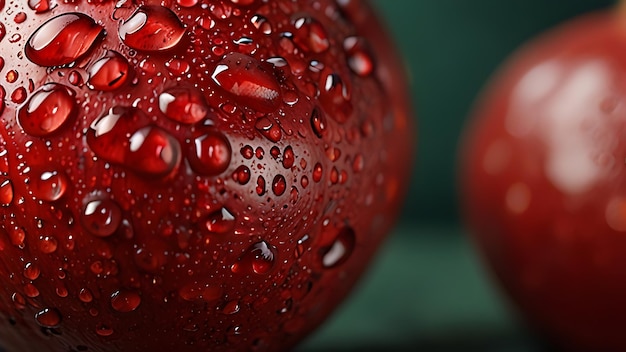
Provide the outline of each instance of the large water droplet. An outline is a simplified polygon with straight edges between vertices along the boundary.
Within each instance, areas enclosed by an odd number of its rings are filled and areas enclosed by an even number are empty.
[[[173,48],[180,42],[185,32],[185,27],[175,13],[171,10],[165,7],[159,6],[140,6],[131,16],[120,25],[119,30],[119,36],[125,44],[134,49],[144,51],[161,51]]]
[[[121,222],[122,215],[120,207],[114,201],[107,199],[100,200],[93,200],[87,203],[84,209],[81,219],[85,229],[94,235],[101,237],[106,237],[112,235],[118,228]]]
[[[232,149],[229,141],[222,133],[216,130],[209,130],[199,136],[195,137],[190,145],[188,152],[188,161],[193,170],[200,174],[213,176],[221,174],[229,167],[232,156]]]
[[[128,79],[130,72],[130,67],[127,59],[116,51],[108,50],[104,56],[92,64],[88,72],[89,76],[88,80],[88,84],[91,89],[103,91],[112,91],[122,86]]]
[[[23,106],[21,106],[17,114],[17,118],[20,125],[26,133],[35,136],[45,136],[53,133],[69,120],[73,119],[76,114],[76,109],[75,94],[70,88],[60,84],[54,83],[50,83],[45,85],[33,94]]]
[[[159,99],[159,108],[166,116],[177,122],[188,124],[192,124],[200,121],[206,117],[208,112],[208,107],[204,98],[198,90],[193,88],[179,87],[175,87],[167,90],[160,94]]]
[[[133,134],[130,138],[130,152],[126,155],[125,166],[131,166],[137,172],[153,175],[167,175],[179,164],[181,153],[179,142],[174,137],[164,130],[155,126],[148,126],[140,129]]]
[[[141,302],[141,298],[139,294],[135,291],[123,290],[118,290],[111,295],[111,305],[116,311],[121,312],[129,312],[133,311],[137,309]]]
[[[26,278],[30,280],[35,280],[39,277],[40,273],[41,273],[38,265],[31,262],[28,262],[24,267],[24,271],[23,273]]]
[[[272,189],[275,195],[277,196],[281,196],[285,192],[286,188],[286,181],[284,176],[280,174],[274,177],[272,184]]]
[[[81,13],[64,13],[49,20],[40,26],[31,36],[27,42],[24,51],[29,60],[41,66],[59,66],[68,64],[77,60],[89,51],[103,31],[103,28],[99,25],[90,17]]]
[[[280,91],[280,87],[272,68],[271,64],[263,63],[252,57],[234,52],[226,55],[216,66],[211,76],[216,83],[227,92],[234,96],[236,101],[241,104],[260,112],[271,112],[277,109],[281,102]]]

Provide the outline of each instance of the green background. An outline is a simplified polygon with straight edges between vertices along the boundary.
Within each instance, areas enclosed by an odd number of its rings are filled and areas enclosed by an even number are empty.
[[[300,347],[299,351],[510,351],[529,352],[551,350],[524,328],[479,262],[459,219],[457,200],[457,182],[460,176],[456,173],[458,142],[474,100],[493,72],[514,50],[527,40],[565,20],[585,12],[610,6],[615,1],[599,0],[374,0],[406,60],[412,83],[412,95],[418,118],[418,154],[408,199],[399,225],[353,294],[328,322]]]

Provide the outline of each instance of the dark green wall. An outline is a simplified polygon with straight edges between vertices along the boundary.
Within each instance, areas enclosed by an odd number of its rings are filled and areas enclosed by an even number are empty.
[[[456,187],[456,157],[459,137],[474,99],[493,71],[512,51],[529,38],[567,19],[590,10],[604,8],[615,2],[608,0],[373,0],[387,21],[401,50],[405,56],[412,76],[413,95],[418,117],[418,157],[410,192],[403,217],[403,221],[434,222],[458,222]]]

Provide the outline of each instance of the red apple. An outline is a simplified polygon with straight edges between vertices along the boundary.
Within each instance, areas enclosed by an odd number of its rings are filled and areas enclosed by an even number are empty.
[[[405,78],[399,60],[370,5],[354,1],[228,0],[28,1],[0,2],[0,66],[4,80],[0,87],[0,346],[9,351],[271,351],[289,349],[321,323],[347,294],[394,223],[407,182],[412,135]]]
[[[537,39],[518,52],[495,77],[478,104],[462,150],[461,182],[466,219],[480,250],[499,281],[527,319],[542,333],[568,349],[594,351],[626,351],[626,267],[624,260],[626,253],[626,41],[626,13],[605,12],[590,14],[566,24]]]

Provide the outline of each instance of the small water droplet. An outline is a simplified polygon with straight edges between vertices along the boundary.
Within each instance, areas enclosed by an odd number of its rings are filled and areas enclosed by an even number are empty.
[[[313,130],[315,134],[318,138],[322,138],[326,130],[327,126],[327,124],[325,114],[318,109],[314,109],[311,114],[311,125]]]
[[[322,178],[323,174],[323,170],[321,165],[320,163],[316,163],[314,167],[313,174],[313,178],[314,182],[320,182]]]
[[[14,192],[13,185],[9,179],[0,175],[0,206],[6,207],[10,206],[13,200],[14,196]]]
[[[245,158],[248,159],[252,159],[254,156],[254,152],[253,148],[249,145],[245,145],[247,146],[242,147],[240,151],[241,155]]]
[[[258,15],[254,15],[251,19],[251,22],[254,26],[255,28],[260,30],[263,34],[270,35],[272,32],[272,28],[271,24],[264,16],[257,14]]]
[[[33,94],[23,106],[21,106],[17,114],[18,122],[25,132],[33,136],[47,136],[57,131],[68,121],[74,119],[77,113],[75,96],[74,92],[70,88],[60,84],[54,83],[48,83],[43,86]]]
[[[272,122],[269,118],[264,116],[259,118],[258,118],[255,124],[256,129],[264,136],[269,140],[276,143],[282,138],[282,132],[280,128],[277,124]]]
[[[211,233],[218,234],[225,234],[230,232],[233,230],[235,223],[235,217],[227,208],[223,208],[220,210],[212,213],[206,217],[205,222],[205,226],[207,230]]]
[[[11,299],[14,305],[17,309],[21,310],[26,308],[26,301],[24,297],[24,296],[19,293],[16,292],[12,294]]]
[[[192,124],[200,121],[206,117],[209,109],[204,98],[200,92],[194,88],[178,87],[170,88],[159,95],[159,108],[166,116],[175,121],[187,124]]]
[[[369,47],[364,39],[360,37],[349,37],[344,40],[343,46],[347,54],[348,64],[352,71],[358,75],[364,77],[369,76],[374,70],[374,61]]]
[[[165,65],[169,72],[174,76],[182,76],[188,73],[191,67],[190,66],[188,62],[184,60],[176,58],[171,59],[165,63]]]
[[[64,194],[68,187],[69,182],[65,173],[54,170],[47,170],[40,173],[38,178],[37,176],[31,184],[31,193],[38,198],[45,201],[52,202],[61,198]]]
[[[181,6],[181,7],[185,7],[189,8],[195,6],[199,3],[199,0],[176,0],[177,4]]]
[[[22,12],[18,12],[14,17],[14,21],[16,24],[20,24],[24,22],[27,18],[27,17],[26,13]]]
[[[75,61],[87,53],[94,44],[99,36],[104,32],[103,28],[99,25],[90,17],[81,13],[64,13],[49,20],[40,26],[31,36],[28,40],[25,47],[24,52],[29,60],[36,64],[49,67],[66,65]]]
[[[89,289],[87,288],[82,288],[79,292],[78,296],[81,301],[85,303],[88,303],[92,301],[93,299],[93,295]]]
[[[106,324],[100,323],[96,325],[96,334],[103,337],[111,336],[114,332],[114,330]]]
[[[51,236],[41,236],[39,239],[39,248],[43,253],[48,254],[55,252],[57,250],[58,244],[57,239]]]
[[[35,319],[37,323],[41,326],[45,328],[56,328],[60,325],[61,321],[61,316],[58,310],[51,308],[45,308],[35,314]]]
[[[133,311],[137,309],[141,302],[141,298],[139,294],[135,291],[123,290],[119,290],[114,292],[111,296],[111,305],[116,311],[121,312],[129,312]]]
[[[25,285],[24,286],[24,293],[27,297],[32,298],[38,297],[40,294],[39,290],[33,284],[29,283]]]
[[[248,167],[244,165],[240,165],[233,173],[233,180],[234,180],[239,183],[239,184],[244,185],[248,183],[251,177],[251,173],[249,168]]]
[[[104,56],[93,63],[88,70],[88,86],[92,89],[103,91],[111,91],[119,88],[127,81],[130,74],[130,66],[126,58],[116,51],[108,50]]]
[[[285,192],[286,188],[286,181],[283,175],[280,174],[275,176],[273,181],[272,184],[272,189],[275,195],[277,196],[281,196]]]
[[[291,169],[295,163],[295,156],[293,150],[291,146],[287,146],[284,151],[283,153],[283,157],[282,164],[285,169]]]
[[[256,191],[257,195],[261,196],[265,194],[266,189],[265,187],[266,183],[264,178],[263,176],[259,176],[257,179]]]
[[[84,210],[81,218],[83,226],[91,233],[99,237],[106,237],[112,235],[118,228],[121,222],[122,215],[120,207],[114,201],[106,199],[100,200],[93,200],[87,203]]]
[[[39,277],[40,273],[40,269],[39,269],[38,265],[35,264],[31,262],[28,262],[24,267],[24,271],[23,273],[26,278],[30,280],[35,280]]]
[[[275,251],[266,241],[261,241],[252,245],[236,263],[231,266],[231,270],[235,273],[245,273],[268,274],[273,267],[276,259]]]
[[[237,300],[233,300],[226,303],[222,310],[222,313],[229,315],[237,313],[240,311],[240,305],[238,301]]]
[[[17,104],[19,104],[23,103],[26,99],[28,94],[27,93],[26,89],[23,87],[18,87],[12,92],[11,97],[11,101]]]
[[[173,48],[181,41],[185,32],[185,27],[175,13],[171,10],[162,6],[140,6],[127,20],[123,21],[118,30],[120,37],[125,44],[134,49],[142,51],[161,51]]]
[[[294,42],[304,51],[311,51],[315,53],[321,53],[325,51],[329,48],[330,44],[327,33],[321,23],[315,19],[307,16],[295,18],[293,22],[296,29],[293,38]]]
[[[187,158],[192,169],[198,173],[205,175],[210,175],[215,176],[224,172],[230,165],[232,154],[232,149],[229,141],[222,133],[217,130],[209,130],[194,138],[188,149]]]

